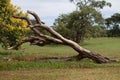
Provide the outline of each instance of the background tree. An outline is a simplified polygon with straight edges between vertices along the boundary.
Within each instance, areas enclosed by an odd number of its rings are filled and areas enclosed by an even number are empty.
[[[12,1],[10,0],[0,0],[0,44],[2,44],[2,47],[6,48],[14,45],[18,43],[16,42],[18,42],[25,37],[25,34],[28,29],[26,26],[27,23],[25,21],[16,19],[11,16],[16,15],[20,15],[18,16],[22,15],[26,15],[28,14],[24,14],[20,9],[20,8],[15,6],[10,3]]]
[[[120,14],[118,13],[113,14],[110,18],[107,18],[105,23],[107,27],[107,31],[108,37],[120,37]]]
[[[56,19],[54,25],[55,25],[55,29],[64,36],[67,37],[70,39],[71,39],[78,43],[83,40],[88,30],[88,28],[93,26],[96,25],[102,26],[102,24],[104,20],[100,11],[101,8],[102,10],[104,6],[111,6],[111,4],[106,2],[106,1],[90,0],[69,0],[75,3],[74,4],[76,5],[76,8],[77,6],[76,10],[69,14],[64,14],[58,17],[58,19]],[[60,32],[64,30],[67,30],[63,32],[65,32],[65,34],[62,32]],[[68,35],[66,36],[66,34],[70,34]],[[60,27],[62,28],[59,28]]]
[[[89,27],[86,29],[86,31],[85,38],[89,39],[90,38],[95,38],[102,37],[106,37],[107,36],[107,32],[105,27],[96,25],[93,26]]]

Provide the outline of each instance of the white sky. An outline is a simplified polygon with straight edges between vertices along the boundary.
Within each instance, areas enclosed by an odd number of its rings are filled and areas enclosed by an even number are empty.
[[[16,5],[20,7],[21,7],[22,10],[26,12],[28,10],[30,10],[36,12],[38,14],[42,21],[46,23],[46,25],[47,25],[51,26],[56,18],[61,14],[66,13],[73,12],[71,11],[75,10],[75,8],[74,4],[69,2],[69,0],[12,0],[12,4]],[[120,0],[107,0],[107,1],[112,3],[112,7],[110,8],[107,7],[102,10],[102,11],[104,17],[108,17],[115,13],[120,13]]]

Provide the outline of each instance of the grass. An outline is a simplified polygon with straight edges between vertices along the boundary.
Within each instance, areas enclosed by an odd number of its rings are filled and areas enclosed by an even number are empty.
[[[42,47],[34,46],[29,46],[28,44],[24,44],[26,45],[23,45],[21,50],[17,51],[13,50],[14,51],[7,51],[1,48],[0,49],[0,70],[15,70],[24,69],[28,69],[37,68],[35,69],[42,68],[57,68],[55,69],[62,68],[73,68],[90,67],[95,67],[116,66],[120,66],[120,63],[115,63],[101,64],[97,64],[92,61],[88,59],[85,59],[81,61],[63,61],[48,60],[44,61],[40,61],[32,60],[34,61],[29,61],[29,58],[42,57],[56,57],[73,56],[77,55],[77,53],[71,48],[67,46],[59,45],[50,45]],[[82,46],[93,51],[95,51],[100,52],[100,53],[105,55],[108,56],[115,58],[120,59],[120,48],[119,50],[120,44],[120,38],[98,38],[94,39],[87,40],[82,44],[80,45]],[[27,57],[28,58],[27,62],[26,60],[20,61],[3,61],[2,59],[12,58],[16,57],[15,58],[23,57]]]
[[[79,68],[98,68],[113,67],[120,67],[120,63],[114,63],[100,64],[93,63],[93,62],[89,60],[86,60],[82,61],[78,61],[80,62],[74,61],[69,61],[71,62],[67,61],[36,61],[38,62],[30,61],[16,61],[4,62],[0,62],[0,71],[8,70],[12,71],[10,70],[16,70],[31,69],[64,69]]]
[[[81,68],[65,69],[39,69],[29,70],[25,70],[9,71],[1,71],[0,74],[0,79],[3,80],[118,80],[120,79],[119,74],[120,76],[120,67],[117,68],[115,67],[111,68]]]
[[[26,56],[31,57],[56,57],[69,56],[73,56],[78,54],[71,48],[67,46],[57,45],[50,45],[42,47],[32,46],[28,46],[30,45],[26,44],[24,45],[23,45],[21,50],[17,51],[7,51],[1,48],[0,49],[0,80],[62,80],[60,79],[67,80],[108,80],[119,80],[120,70],[120,62],[116,63],[98,64],[95,63],[89,59],[85,59],[81,61],[60,61],[53,60],[35,61],[37,60],[29,61],[7,61],[3,60],[4,58],[19,57],[17,58]],[[120,59],[120,38],[97,38],[95,39],[85,40],[85,42],[81,44],[80,45],[84,47],[93,51],[99,52],[104,55],[119,59]]]
[[[120,38],[98,38],[94,39],[87,40],[81,45],[84,45],[82,46],[90,50],[102,53],[102,54],[115,58],[119,58],[120,60]]]

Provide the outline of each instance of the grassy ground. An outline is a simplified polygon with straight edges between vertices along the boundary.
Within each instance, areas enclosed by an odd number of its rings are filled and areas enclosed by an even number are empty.
[[[0,72],[0,80],[120,80],[120,67],[111,67],[113,68],[107,67],[109,68],[80,68],[74,69],[76,68],[72,69],[44,69],[26,70],[8,71],[4,71]]]
[[[86,40],[84,44],[83,42],[83,47],[85,47],[91,50],[99,52],[105,55],[109,55],[108,56],[120,58],[120,38],[98,38],[96,39]]]
[[[92,61],[88,59],[85,59],[81,61],[53,61],[55,60],[40,61],[32,60],[34,61],[29,61],[29,58],[42,57],[51,57],[60,56],[58,57],[67,56],[73,56],[78,54],[73,50],[73,49],[66,46],[59,45],[53,45],[42,47],[32,46],[28,46],[28,44],[24,44],[26,45],[23,45],[23,49],[18,51],[7,51],[1,48],[0,49],[0,80],[62,80],[60,79],[67,80],[108,80],[119,80],[120,70],[120,62],[116,63],[101,64],[97,64]],[[98,39],[93,39],[87,40],[82,44],[80,45],[82,46],[93,51],[99,52],[104,55],[119,59],[120,59],[120,38],[96,38]],[[17,58],[21,57],[25,57],[27,58],[27,62],[26,60],[22,61],[6,61],[6,59],[13,58],[15,57]]]

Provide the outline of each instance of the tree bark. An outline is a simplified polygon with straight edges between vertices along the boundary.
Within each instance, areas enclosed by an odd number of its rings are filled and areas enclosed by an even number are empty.
[[[93,52],[82,47],[80,45],[73,41],[65,38],[50,27],[46,26],[47,25],[42,24],[42,22],[38,16],[37,15],[37,14],[31,11],[27,11],[27,12],[35,17],[37,24],[31,24],[33,23],[29,20],[30,19],[26,17],[14,16],[14,18],[23,19],[25,19],[28,23],[28,27],[30,27],[30,28],[37,36],[29,38],[30,39],[26,39],[20,42],[14,46],[7,49],[17,49],[17,47],[18,47],[24,43],[26,42],[30,42],[32,44],[36,45],[41,46],[52,43],[67,45],[71,47],[76,51],[78,52],[78,54],[75,58],[78,60],[80,60],[84,58],[89,58],[96,62],[97,63],[103,63],[114,62],[118,62],[118,60],[109,58],[109,57],[104,56],[95,52]],[[36,27],[41,28],[39,29],[43,29],[49,32],[49,34],[50,32],[52,36],[45,35],[43,34],[38,30],[37,29]]]

